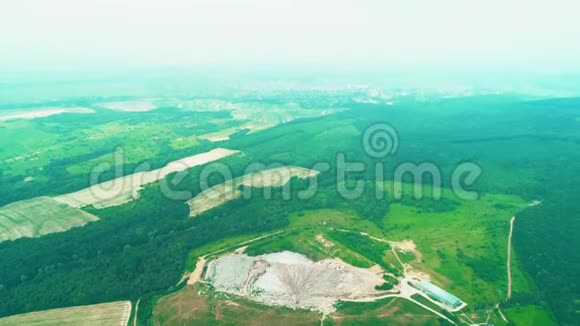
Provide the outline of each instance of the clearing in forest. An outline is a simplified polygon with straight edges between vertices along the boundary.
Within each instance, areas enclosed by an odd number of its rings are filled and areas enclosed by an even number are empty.
[[[164,167],[156,170],[140,172],[98,184],[88,188],[72,193],[54,197],[38,197],[12,203],[0,208],[0,242],[25,237],[38,237],[47,234],[66,231],[72,228],[81,226],[99,219],[98,217],[79,209],[91,205],[96,208],[103,208],[125,204],[139,197],[139,192],[144,185],[155,182],[174,172],[184,171],[193,167],[211,162],[236,153],[237,151],[222,148],[218,148],[213,150],[175,161],[171,162]]]

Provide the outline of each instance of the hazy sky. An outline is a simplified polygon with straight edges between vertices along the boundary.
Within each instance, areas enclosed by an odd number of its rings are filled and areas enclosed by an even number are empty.
[[[116,66],[239,64],[308,64],[344,67],[377,66],[395,66],[470,69],[509,69],[532,71],[580,71],[580,3],[576,0],[489,0],[483,1],[455,0],[322,0],[110,0],[1,0],[0,5],[0,68],[16,70],[24,68],[53,68],[86,69],[91,67]]]

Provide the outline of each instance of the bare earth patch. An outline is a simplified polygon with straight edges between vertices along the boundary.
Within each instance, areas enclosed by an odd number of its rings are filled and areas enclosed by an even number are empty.
[[[246,250],[248,248],[247,244],[246,246],[243,246],[236,249],[234,251],[235,254],[243,254]]]
[[[231,135],[241,130],[241,129],[236,127],[234,128],[230,128],[214,132],[201,135],[198,136],[199,139],[203,139],[207,140],[211,142],[217,142],[222,141],[229,140]]]
[[[238,127],[229,128],[215,132],[204,134],[197,137],[200,139],[204,139],[212,142],[216,142],[229,140],[231,136],[237,132],[245,130],[249,133],[253,133],[258,131],[267,129],[278,125],[273,123],[267,123],[253,122],[251,123],[247,123]]]
[[[192,285],[200,281],[204,268],[205,268],[206,260],[204,256],[200,257],[198,260],[195,267],[195,270],[191,273],[187,282],[187,285]]]
[[[416,258],[417,262],[421,262],[422,258],[422,254],[421,253],[417,248],[416,244],[411,240],[406,240],[398,242],[390,241],[389,243],[391,247],[399,250],[403,252],[405,252],[412,253]]]
[[[315,239],[326,248],[330,248],[334,246],[334,243],[326,239],[323,235],[324,234],[320,234],[316,235]],[[374,265],[377,266],[379,265]]]

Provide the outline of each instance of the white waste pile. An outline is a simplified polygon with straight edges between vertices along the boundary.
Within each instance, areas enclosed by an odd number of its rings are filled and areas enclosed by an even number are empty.
[[[339,299],[357,299],[369,297],[378,294],[374,287],[383,283],[381,274],[347,264],[337,259],[327,259],[315,262],[300,254],[287,251],[252,257],[243,254],[227,255],[210,262],[204,278],[207,282],[213,285],[216,290],[246,297],[270,305],[281,305],[291,307],[318,310],[324,313],[330,313],[335,310],[334,306]]]

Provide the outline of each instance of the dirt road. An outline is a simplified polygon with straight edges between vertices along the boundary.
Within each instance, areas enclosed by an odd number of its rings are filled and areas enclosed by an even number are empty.
[[[509,323],[508,319],[506,317],[503,313],[500,307],[500,306],[499,302],[496,306],[496,308],[498,311],[501,317],[505,323]]]
[[[205,256],[200,256],[202,257],[199,257],[194,270],[190,275],[188,281],[187,280],[187,285],[191,285],[195,284],[201,280],[202,275],[206,262]]]
[[[370,297],[358,299],[342,299],[342,301],[357,302],[373,302],[387,298],[398,298],[402,299],[407,300],[436,315],[441,318],[446,319],[450,324],[456,325],[456,323],[441,313],[419,302],[411,297],[414,295],[421,295],[434,303],[431,299],[421,294],[419,290],[409,285],[410,278],[405,277],[401,281],[398,287],[400,292],[398,293],[391,293],[379,296],[374,297]]]
[[[140,299],[138,299],[137,303],[136,301],[135,309],[135,313],[133,322],[133,326],[136,326],[137,324],[138,311],[138,307],[140,302]]]
[[[514,227],[515,217],[514,215],[511,219],[510,224],[510,228],[508,240],[507,257],[507,270],[508,286],[506,299],[509,301],[511,299],[512,293],[512,286],[511,265],[511,253],[513,229]]]

